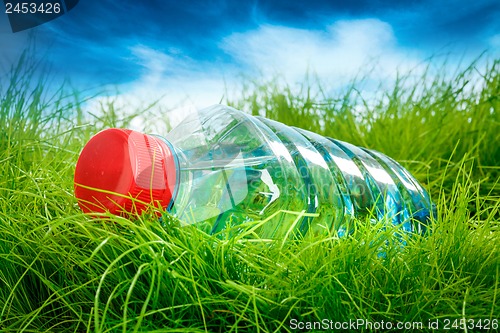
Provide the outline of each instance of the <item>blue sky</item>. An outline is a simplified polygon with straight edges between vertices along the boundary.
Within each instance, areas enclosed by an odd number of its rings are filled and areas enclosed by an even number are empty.
[[[41,61],[51,66],[53,75],[70,80],[76,87],[85,88],[103,85],[117,88],[120,98],[145,99],[161,96],[168,102],[178,101],[187,95],[197,107],[218,102],[224,93],[224,87],[243,76],[268,78],[278,74],[291,83],[300,81],[307,71],[312,71],[333,88],[341,85],[368,66],[375,66],[372,80],[390,80],[399,71],[406,71],[426,63],[429,57],[448,57],[450,63],[471,60],[486,50],[490,57],[498,58],[500,51],[500,2],[495,0],[455,1],[446,0],[382,1],[373,0],[331,1],[256,0],[244,1],[214,0],[176,1],[82,0],[75,8],[58,19],[24,32],[12,33],[3,9],[0,15],[0,70],[5,71],[27,44],[29,33],[35,34]]]

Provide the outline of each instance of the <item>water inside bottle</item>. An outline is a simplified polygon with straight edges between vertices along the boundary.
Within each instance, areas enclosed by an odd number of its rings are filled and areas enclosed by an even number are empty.
[[[378,221],[384,219],[408,232],[421,231],[431,213],[432,204],[426,192],[408,172],[394,161],[383,154],[346,143],[260,117],[254,117],[228,107],[216,106],[192,115],[166,136],[167,140],[172,143],[179,162],[179,190],[171,212],[187,223],[196,223],[207,232],[215,233],[246,222],[262,220],[270,216],[274,216],[259,228],[258,233],[263,237],[280,238],[286,235],[328,233],[336,233],[341,236],[348,232],[354,218]],[[305,212],[305,216],[299,220],[296,215],[284,211]]]

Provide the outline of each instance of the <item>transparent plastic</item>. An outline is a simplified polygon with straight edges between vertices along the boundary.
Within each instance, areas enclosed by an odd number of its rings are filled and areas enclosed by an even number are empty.
[[[384,219],[402,227],[405,231],[422,233],[433,209],[429,196],[419,183],[399,164],[383,154],[282,124],[262,117],[255,117],[227,106],[217,105],[188,117],[165,137],[174,150],[178,165],[178,185],[170,212],[189,223],[203,223],[203,228],[211,233],[215,233],[227,227],[249,221],[261,220],[278,212],[275,217],[263,224],[259,231],[262,237],[281,238],[292,228],[301,234],[335,231],[341,236],[348,230],[353,217],[362,219],[368,216],[375,220]],[[297,223],[297,216],[292,214],[279,214],[280,210],[310,213]],[[318,215],[312,219],[311,214]]]

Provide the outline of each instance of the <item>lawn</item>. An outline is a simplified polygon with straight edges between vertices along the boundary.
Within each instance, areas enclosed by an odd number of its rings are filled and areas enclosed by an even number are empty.
[[[391,88],[381,87],[377,96],[368,98],[362,93],[363,79],[357,80],[340,92],[326,93],[320,82],[306,79],[299,90],[279,81],[246,81],[241,97],[223,101],[245,111],[386,153],[406,167],[428,190],[437,206],[437,217],[431,221],[427,235],[404,235],[404,242],[393,238],[393,230],[359,220],[352,234],[341,238],[331,234],[295,241],[268,240],[251,237],[251,228],[230,239],[225,231],[215,238],[192,226],[182,228],[179,221],[165,213],[160,222],[154,212],[134,218],[112,217],[93,219],[80,212],[73,194],[73,173],[78,154],[92,134],[107,127],[126,127],[142,112],[117,109],[111,101],[91,115],[82,110],[86,99],[66,85],[49,92],[50,75],[42,75],[27,57],[0,80],[0,332],[245,332],[289,332],[346,327],[354,331],[412,331],[412,327],[429,332],[432,328],[475,331],[496,330],[500,317],[500,77],[500,61],[479,59],[467,68],[449,75],[426,72],[422,74],[402,73]]]

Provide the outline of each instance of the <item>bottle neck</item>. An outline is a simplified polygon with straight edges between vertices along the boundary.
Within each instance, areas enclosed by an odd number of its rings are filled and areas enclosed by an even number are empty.
[[[165,138],[159,135],[155,134],[148,134],[162,141],[166,145],[170,152],[170,155],[172,160],[171,165],[165,165],[168,182],[168,186],[171,192],[171,199],[168,205],[165,209],[169,212],[171,211],[175,201],[176,201],[179,192],[180,176],[180,160],[182,153],[169,141]],[[174,181],[170,181],[173,177]],[[173,170],[171,169],[173,164]]]

